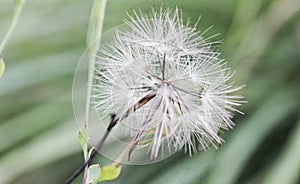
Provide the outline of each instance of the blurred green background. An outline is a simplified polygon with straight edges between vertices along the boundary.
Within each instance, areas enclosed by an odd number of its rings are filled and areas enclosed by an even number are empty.
[[[166,6],[182,8],[185,18],[190,17],[191,22],[195,22],[201,14],[201,20],[197,28],[204,30],[213,24],[213,28],[205,35],[221,34],[214,39],[224,41],[219,49],[227,63],[237,73],[234,77],[238,84],[247,84],[242,93],[248,102],[240,108],[246,113],[235,117],[236,126],[233,130],[221,132],[221,136],[227,141],[217,151],[213,148],[190,157],[181,151],[161,162],[143,166],[123,166],[121,175],[117,180],[104,183],[133,184],[145,183],[150,184],[172,183],[185,184],[228,184],[239,183],[287,184],[300,183],[300,0],[224,0],[220,1],[214,0],[152,0],[110,0],[107,4],[104,31],[122,23],[127,11],[139,8],[146,11],[152,6],[159,7],[162,3]],[[6,70],[0,81],[0,183],[25,184],[38,183],[45,184],[62,183],[83,161],[81,148],[77,139],[78,130],[72,110],[72,80],[77,63],[86,46],[85,41],[92,1],[72,0],[27,0],[18,25],[2,55],[6,63]],[[0,0],[0,41],[3,38],[11,21],[14,7],[11,0]],[[100,157],[97,161],[102,164],[111,162]],[[74,183],[82,183],[80,177]]]

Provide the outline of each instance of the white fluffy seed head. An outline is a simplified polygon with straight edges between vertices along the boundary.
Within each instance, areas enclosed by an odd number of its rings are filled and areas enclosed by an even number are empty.
[[[243,88],[228,82],[232,75],[223,60],[219,58],[219,53],[214,51],[213,43],[203,37],[202,33],[198,32],[195,28],[183,23],[181,12],[177,9],[173,10],[168,10],[153,11],[151,15],[147,16],[141,13],[136,13],[124,22],[129,28],[125,31],[116,31],[112,41],[99,51],[96,70],[96,83],[94,87],[95,95],[96,109],[103,114],[116,113],[118,117],[124,117],[121,123],[126,124],[131,130],[135,144],[145,143],[151,147],[151,159],[156,158],[164,145],[169,151],[181,149],[185,145],[186,150],[191,153],[199,148],[204,149],[211,143],[221,144],[222,140],[218,134],[219,130],[231,128],[234,124],[231,119],[235,112],[240,112],[235,108],[241,105],[243,97],[231,94]]]

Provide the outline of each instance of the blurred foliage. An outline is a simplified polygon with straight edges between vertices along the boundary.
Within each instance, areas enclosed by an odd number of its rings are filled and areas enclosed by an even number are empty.
[[[139,8],[148,12],[151,6],[177,6],[183,9],[184,16],[194,23],[202,15],[198,28],[203,31],[213,24],[213,28],[205,36],[221,33],[216,39],[222,39],[223,43],[219,49],[229,64],[236,72],[235,78],[239,84],[248,84],[243,92],[249,103],[241,107],[246,115],[235,117],[236,127],[232,130],[223,132],[222,137],[227,141],[219,150],[210,149],[190,157],[182,152],[177,153],[164,161],[153,164],[140,166],[123,166],[121,176],[116,180],[103,183],[127,183],[134,184],[145,183],[149,184],[172,183],[188,184],[192,183],[225,184],[243,183],[292,184],[300,183],[300,35],[300,0],[255,0],[251,1],[226,0],[220,1],[198,0],[191,1],[175,0],[110,0],[107,5],[104,31],[122,23],[127,11]],[[14,34],[1,55],[6,62],[6,71],[0,79],[0,183],[26,184],[37,183],[50,184],[63,182],[83,161],[83,156],[77,136],[78,131],[73,114],[71,96],[72,80],[76,65],[85,48],[85,40],[92,1],[68,0],[31,0],[26,3]],[[0,3],[0,40],[5,34],[13,13],[13,1],[3,0]],[[101,164],[111,162],[102,158],[98,158]],[[81,183],[81,177],[75,183]]]
[[[3,74],[5,69],[5,64],[2,58],[0,58],[0,79]]]

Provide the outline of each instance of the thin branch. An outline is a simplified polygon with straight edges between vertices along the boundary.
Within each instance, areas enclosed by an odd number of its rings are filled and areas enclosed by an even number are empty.
[[[156,96],[156,93],[152,93],[154,92],[148,94],[142,98],[135,104],[131,107],[121,116],[117,118],[116,119],[116,115],[114,114],[111,115],[111,121],[107,128],[106,132],[105,133],[98,143],[95,148],[92,152],[91,156],[87,159],[85,161],[66,181],[65,184],[69,184],[75,180],[85,169],[95,158],[97,154],[97,152],[100,152],[104,144],[104,143],[113,127],[114,127],[120,122],[127,118],[130,114],[130,113],[134,112],[146,104],[152,99]]]
[[[65,182],[65,184],[71,184],[85,169],[96,157],[98,152],[100,152],[104,144],[104,143],[113,127],[117,124],[117,119],[115,119],[115,118],[116,115],[114,113],[111,117],[111,121],[105,133],[99,142],[93,150],[90,157],[70,176]]]

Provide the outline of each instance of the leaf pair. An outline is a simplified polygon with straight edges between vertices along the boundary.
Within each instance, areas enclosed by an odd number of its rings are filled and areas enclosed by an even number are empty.
[[[100,166],[99,164],[94,164],[90,166],[89,167],[88,169],[87,182],[85,183],[90,184],[96,184],[99,182],[107,180],[113,180],[117,178],[120,174],[121,170],[121,166],[117,165],[109,165],[101,167]],[[88,152],[87,146],[88,136],[88,132],[86,126],[84,126],[81,130],[78,135],[78,138],[84,153],[85,158],[91,157],[90,156],[94,148],[91,148]]]
[[[111,165],[103,166],[101,169],[99,164],[94,164],[90,166],[88,170],[87,183],[88,184],[96,184],[99,182],[108,180],[112,180],[116,179],[119,175],[121,171],[121,166],[115,165]]]

